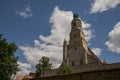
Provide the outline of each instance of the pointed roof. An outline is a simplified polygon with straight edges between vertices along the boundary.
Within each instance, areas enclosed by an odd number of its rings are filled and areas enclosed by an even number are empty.
[[[105,57],[103,63],[103,64],[107,64],[106,59],[105,61]]]

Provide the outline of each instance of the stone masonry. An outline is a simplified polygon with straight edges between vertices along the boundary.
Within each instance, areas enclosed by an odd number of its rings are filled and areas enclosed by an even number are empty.
[[[100,64],[101,62],[97,56],[88,48],[88,45],[85,39],[85,36],[82,28],[82,24],[80,19],[79,18],[77,14],[74,14],[73,17],[73,19],[71,23],[71,27],[70,38],[69,43],[65,40],[64,39],[63,48],[63,65],[69,65],[70,67],[74,67],[83,65],[88,64]]]

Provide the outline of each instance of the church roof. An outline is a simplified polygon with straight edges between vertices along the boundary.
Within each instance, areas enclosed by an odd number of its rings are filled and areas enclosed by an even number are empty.
[[[90,48],[88,48],[89,52],[90,52],[90,56],[94,58],[97,62],[101,63],[100,59],[92,52]]]

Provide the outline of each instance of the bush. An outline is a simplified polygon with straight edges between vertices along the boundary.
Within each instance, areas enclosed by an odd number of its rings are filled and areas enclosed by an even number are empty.
[[[72,68],[67,65],[64,65],[62,66],[58,69],[57,74],[61,74],[72,73]]]

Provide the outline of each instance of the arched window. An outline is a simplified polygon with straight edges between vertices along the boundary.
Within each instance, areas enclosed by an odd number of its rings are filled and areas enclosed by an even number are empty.
[[[73,63],[72,61],[72,67],[76,66],[75,65],[74,61]]]
[[[76,38],[76,34],[74,34],[74,38]]]
[[[83,60],[80,60],[80,65],[83,65]]]
[[[76,50],[77,50],[77,47],[73,48]]]
[[[76,26],[76,22],[74,22],[73,21],[72,26]]]
[[[76,44],[76,41],[73,42]]]

